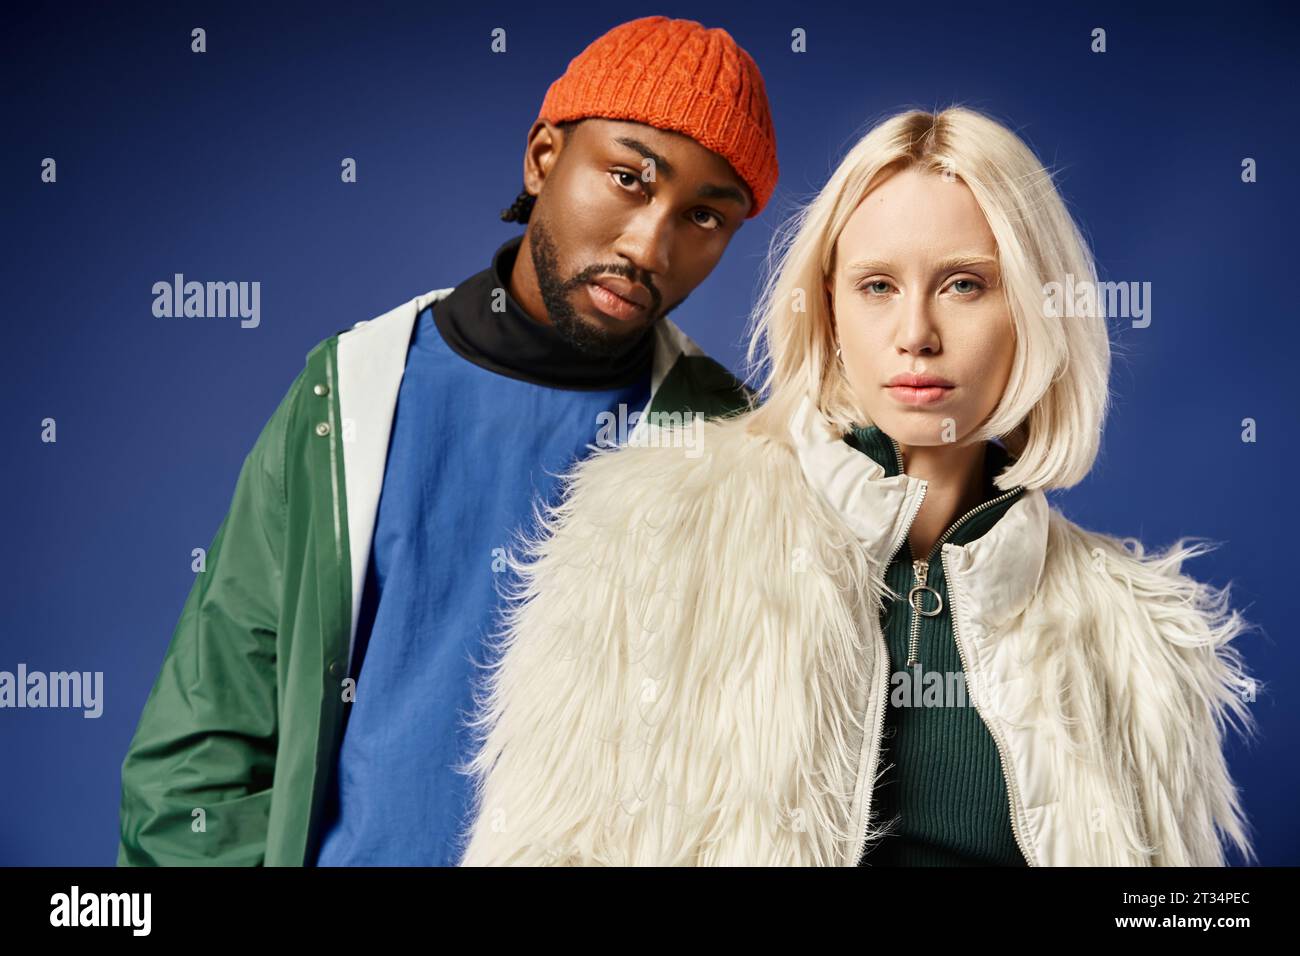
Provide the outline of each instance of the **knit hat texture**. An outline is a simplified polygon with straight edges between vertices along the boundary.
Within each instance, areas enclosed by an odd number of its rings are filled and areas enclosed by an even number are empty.
[[[768,202],[778,178],[775,134],[762,76],[753,58],[722,28],[706,28],[696,21],[648,15],[616,26],[587,46],[549,87],[537,118],[554,123],[592,117],[635,121],[688,135],[710,150],[724,157],[751,191],[754,200],[746,219],[757,215]]]

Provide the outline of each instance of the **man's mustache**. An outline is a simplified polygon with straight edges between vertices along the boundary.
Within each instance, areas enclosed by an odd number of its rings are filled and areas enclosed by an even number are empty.
[[[598,267],[594,266],[586,268],[566,284],[566,291],[579,288],[594,281],[603,275],[614,275],[641,286],[646,289],[651,298],[651,303],[647,314],[654,315],[658,314],[662,301],[662,296],[658,289],[649,281],[638,278],[637,270],[623,266],[611,267]]]

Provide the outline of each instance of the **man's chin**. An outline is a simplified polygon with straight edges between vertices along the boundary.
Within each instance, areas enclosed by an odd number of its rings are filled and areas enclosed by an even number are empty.
[[[579,312],[579,318],[590,328],[610,339],[630,343],[640,338],[648,327],[653,324],[653,318],[640,317],[635,319],[624,320],[603,315],[599,313]]]
[[[647,329],[654,324],[654,319],[621,320],[592,310],[579,308],[573,312],[567,320],[555,321],[556,328],[571,344],[588,354],[599,356],[609,356],[622,354],[644,335]]]

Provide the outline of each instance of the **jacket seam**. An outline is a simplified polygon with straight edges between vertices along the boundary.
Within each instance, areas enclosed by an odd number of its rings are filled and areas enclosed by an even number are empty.
[[[279,440],[279,460],[278,465],[279,493],[277,502],[282,522],[287,529],[288,506],[287,493],[287,457],[288,437],[298,416],[298,398],[307,374],[306,367],[295,380],[290,392],[288,413]]]

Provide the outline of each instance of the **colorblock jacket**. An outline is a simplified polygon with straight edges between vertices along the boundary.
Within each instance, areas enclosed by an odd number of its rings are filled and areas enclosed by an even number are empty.
[[[341,742],[344,696],[394,413],[417,313],[453,290],[437,289],[318,343],[241,466],[231,505],[208,550],[206,567],[192,587],[122,766],[119,865],[301,865],[315,858],[332,766]],[[663,318],[657,326],[649,402],[631,436],[644,426],[648,413],[726,414],[744,407],[748,394],[722,366],[710,359],[672,322]]]
[[[878,776],[889,666],[880,621],[886,567],[904,545],[928,483],[903,473],[887,478],[881,465],[841,439],[807,399],[780,439],[753,432],[748,414],[706,424],[695,459],[664,443],[598,453],[567,476],[568,493],[513,565],[519,581],[492,667],[484,671],[475,726],[481,746],[466,770],[474,778],[478,812],[464,836],[464,865],[856,865],[876,832],[870,799]],[[1225,596],[1181,573],[1184,547],[1157,554],[1078,527],[1050,505],[1041,490],[1026,490],[987,533],[966,545],[944,544],[941,550],[968,694],[1001,754],[1015,839],[1029,865],[1223,865],[1226,843],[1248,854],[1247,825],[1221,746],[1233,720],[1250,725],[1251,683],[1232,640],[1245,626]]]

